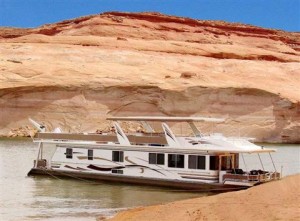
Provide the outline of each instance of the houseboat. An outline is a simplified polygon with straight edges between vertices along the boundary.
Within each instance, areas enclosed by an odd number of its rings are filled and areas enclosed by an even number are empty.
[[[110,117],[106,119],[113,123],[112,132],[86,133],[64,133],[58,128],[51,132],[47,132],[45,127],[30,119],[33,124],[39,131],[33,138],[34,142],[38,144],[38,154],[33,167],[27,175],[47,175],[55,177],[66,177],[107,181],[181,188],[191,190],[202,190],[213,191],[246,188],[273,180],[280,179],[280,173],[276,172],[275,163],[273,171],[265,171],[259,154],[268,154],[271,158],[271,154],[275,149],[269,149],[253,144],[249,138],[233,137],[226,137],[221,134],[213,134],[205,135],[196,127],[196,122],[207,122],[222,123],[225,119],[200,117],[143,117]],[[257,154],[261,164],[260,169],[256,168],[246,171],[241,169],[239,163],[245,154]],[[172,123],[187,123],[193,135],[175,135],[169,126]],[[125,133],[121,126],[122,121],[134,121],[142,125],[143,130],[132,133]],[[154,129],[153,123],[162,127],[160,131]]]

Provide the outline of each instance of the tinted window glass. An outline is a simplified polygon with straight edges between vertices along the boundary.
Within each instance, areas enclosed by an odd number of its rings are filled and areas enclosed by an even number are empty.
[[[164,165],[164,154],[157,154],[157,164],[162,165]]]
[[[197,156],[198,160],[197,158],[197,169],[205,169],[205,164],[206,164],[205,160],[205,156]]]
[[[218,170],[219,164],[218,166],[219,161],[218,163],[218,157],[216,156],[210,156],[210,170]]]
[[[184,155],[177,155],[177,163],[176,167],[179,168],[184,168]]]
[[[124,155],[123,151],[112,151],[112,161],[119,162],[123,162],[124,160]]]
[[[184,168],[184,155],[169,154],[168,157],[168,166],[171,167],[180,168]]]
[[[227,157],[222,157],[221,166],[221,170],[228,170],[232,168],[232,166],[231,157],[229,156],[225,156]]]
[[[119,151],[112,151],[112,161],[114,161],[119,162]]]
[[[176,167],[176,155],[174,154],[169,154],[168,157],[168,167]]]
[[[93,160],[93,150],[88,150],[88,160]]]
[[[164,154],[156,153],[149,153],[149,164],[155,164],[164,165]]]
[[[156,164],[156,154],[154,153],[149,153],[149,164]]]
[[[123,170],[120,170],[114,169],[113,168],[112,173],[123,174]]]
[[[73,152],[72,148],[66,148],[66,152],[65,155],[66,153],[66,158],[72,159]]]
[[[189,169],[196,169],[197,167],[197,157],[193,155],[189,155],[189,159],[188,166]]]
[[[124,152],[123,151],[119,151],[119,162],[123,162],[124,160]]]

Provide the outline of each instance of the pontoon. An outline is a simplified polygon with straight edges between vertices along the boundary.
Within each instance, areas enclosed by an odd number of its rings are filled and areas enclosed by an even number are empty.
[[[225,119],[198,117],[110,117],[106,119],[113,122],[113,131],[109,133],[63,133],[59,128],[52,132],[46,132],[46,127],[30,119],[39,131],[32,139],[38,144],[38,153],[33,167],[27,175],[37,175],[62,176],[83,179],[89,179],[171,187],[193,190],[225,190],[245,188],[273,180],[280,179],[280,174],[276,170],[274,163],[274,171],[264,171],[262,160],[260,169],[244,171],[239,166],[239,158],[246,154],[257,154],[261,161],[260,154],[270,154],[276,150],[262,147],[250,142],[250,139],[238,137],[234,138],[226,137],[221,134],[203,135],[194,123],[199,122],[207,122],[222,123]],[[173,123],[186,122],[190,127],[193,135],[185,136],[175,135],[168,124]],[[119,124],[123,121],[132,121],[139,122],[144,129],[134,133],[125,133]],[[150,123],[160,124],[162,130],[158,133]]]

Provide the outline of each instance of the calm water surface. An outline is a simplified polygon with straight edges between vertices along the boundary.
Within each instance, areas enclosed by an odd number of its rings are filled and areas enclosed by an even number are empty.
[[[103,215],[111,215],[121,209],[135,206],[156,204],[205,195],[204,193],[195,193],[159,188],[128,185],[120,185],[104,183],[98,183],[67,179],[58,179],[51,177],[27,177],[26,175],[33,165],[33,161],[37,153],[37,146],[29,140],[5,140],[0,140],[0,220],[95,220],[95,217]],[[278,150],[273,156],[278,171],[282,170],[284,176],[285,175],[300,173],[300,145],[267,145]],[[258,159],[257,155],[245,156],[246,164],[248,168],[259,168],[260,163]],[[265,169],[272,168],[272,162],[267,155],[263,157]],[[242,161],[240,166],[244,167]]]

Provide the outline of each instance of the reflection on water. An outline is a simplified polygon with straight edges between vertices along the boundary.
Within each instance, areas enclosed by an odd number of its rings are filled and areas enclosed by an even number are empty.
[[[113,214],[116,210],[135,206],[156,204],[194,197],[203,196],[205,193],[195,193],[159,188],[128,185],[118,185],[114,184],[84,181],[69,179],[59,179],[51,177],[26,177],[27,173],[33,165],[33,161],[36,156],[37,147],[31,140],[0,140],[0,220],[95,220],[95,216]],[[284,175],[299,173],[300,151],[300,145],[283,145],[277,146],[271,145],[272,148],[278,148],[278,152],[272,155],[278,170],[282,167]],[[245,155],[245,160],[248,168],[260,168],[260,163],[257,155]],[[272,163],[267,154],[263,157],[265,169],[273,168]]]

